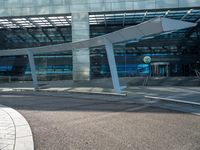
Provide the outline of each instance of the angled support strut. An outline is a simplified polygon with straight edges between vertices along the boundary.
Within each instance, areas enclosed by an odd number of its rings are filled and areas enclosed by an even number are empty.
[[[121,93],[121,89],[120,85],[119,80],[117,69],[115,58],[113,49],[113,45],[108,39],[104,38],[105,45],[108,61],[111,74],[112,81],[114,89],[116,93]]]
[[[35,64],[33,53],[29,50],[27,50],[29,62],[30,67],[31,71],[32,78],[33,82],[33,86],[35,90],[38,89],[39,85],[38,87],[38,82],[36,73]]]

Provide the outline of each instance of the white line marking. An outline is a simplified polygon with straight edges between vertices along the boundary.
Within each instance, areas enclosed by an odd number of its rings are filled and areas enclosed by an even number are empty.
[[[154,99],[160,100],[169,101],[181,103],[189,104],[196,105],[200,106],[200,103],[187,101],[180,100],[167,98],[157,97],[145,96],[145,98]]]

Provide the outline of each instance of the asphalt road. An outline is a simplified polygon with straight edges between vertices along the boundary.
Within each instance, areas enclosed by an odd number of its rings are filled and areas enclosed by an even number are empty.
[[[85,99],[87,98],[63,97],[44,96],[26,95],[12,95],[0,94],[0,103],[14,108],[20,112],[27,120],[31,126],[34,138],[35,148],[37,150],[200,150],[200,117],[194,115],[153,107],[143,104],[125,103],[114,101],[97,100],[93,98]],[[119,97],[109,97],[108,95],[107,99],[111,98],[116,101]]]

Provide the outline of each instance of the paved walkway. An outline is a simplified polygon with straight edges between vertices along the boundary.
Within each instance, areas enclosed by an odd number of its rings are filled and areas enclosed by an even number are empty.
[[[0,119],[1,117],[0,122],[0,148],[1,150],[6,149],[8,150],[9,148],[10,150],[14,149],[15,139],[15,126],[11,118],[7,112],[6,112],[2,109],[0,109]]]
[[[29,124],[27,122],[24,117],[15,110],[11,108],[4,106],[5,105],[0,105],[0,150],[33,150],[34,148],[32,134]]]

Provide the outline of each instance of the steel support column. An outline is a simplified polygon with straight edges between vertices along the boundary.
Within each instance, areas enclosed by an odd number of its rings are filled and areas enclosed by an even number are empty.
[[[36,73],[35,64],[33,53],[29,50],[27,50],[29,62],[30,67],[31,71],[32,78],[33,82],[33,87],[34,85],[35,91],[38,87],[38,82]]]
[[[120,86],[118,74],[117,69],[115,58],[113,49],[113,45],[109,40],[105,38],[104,41],[105,41],[105,45],[107,56],[110,69],[112,81],[114,89],[116,93],[121,93],[121,86]]]

